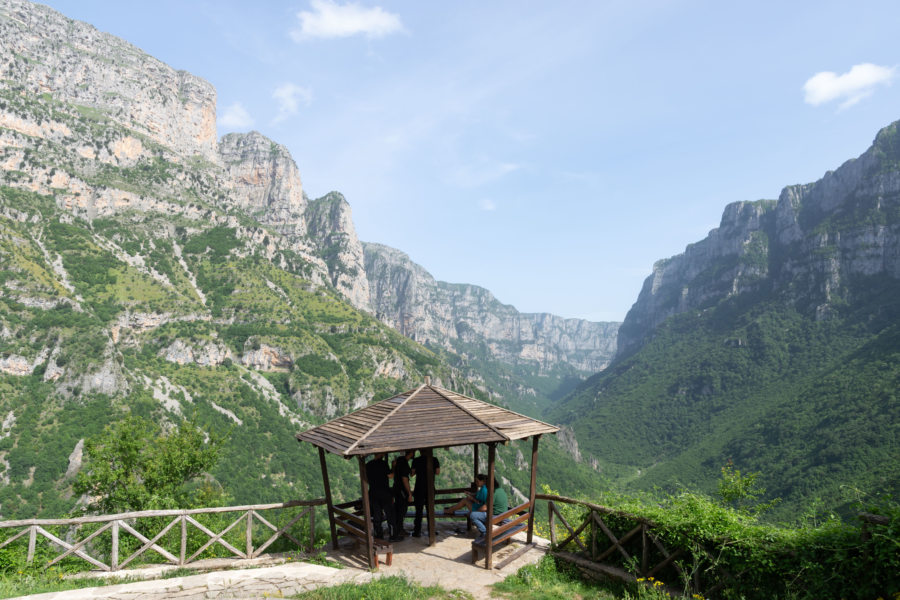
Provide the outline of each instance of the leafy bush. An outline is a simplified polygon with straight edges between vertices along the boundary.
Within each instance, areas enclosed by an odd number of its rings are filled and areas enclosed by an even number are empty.
[[[223,440],[212,437],[206,442],[204,432],[192,424],[184,423],[168,434],[162,433],[158,425],[145,419],[133,416],[107,428],[102,436],[87,441],[85,445],[85,463],[74,486],[75,494],[86,494],[95,499],[90,507],[103,513],[146,510],[153,508],[187,508],[216,505],[223,499],[221,493],[207,487],[191,488],[189,484],[216,465]]]

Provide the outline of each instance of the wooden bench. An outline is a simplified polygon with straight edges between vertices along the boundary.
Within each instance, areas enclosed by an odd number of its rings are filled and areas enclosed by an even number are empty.
[[[504,513],[492,517],[492,523],[491,538],[478,542],[473,541],[471,546],[472,556],[472,565],[478,561],[478,552],[482,552],[487,556],[488,542],[492,551],[507,544],[515,534],[527,528],[527,521],[530,515],[530,504],[527,502]]]
[[[451,513],[444,513],[436,509],[435,514],[435,518],[454,519],[468,518],[470,511],[468,510],[458,510]],[[406,518],[415,518],[415,510],[408,510],[406,514]],[[423,511],[423,518],[427,518],[427,511]]]

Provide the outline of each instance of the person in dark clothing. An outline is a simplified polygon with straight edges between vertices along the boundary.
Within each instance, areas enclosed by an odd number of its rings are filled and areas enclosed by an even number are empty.
[[[414,498],[415,509],[414,527],[412,535],[415,537],[420,537],[423,512],[424,507],[427,502],[428,491],[427,472],[427,466],[426,457],[420,449],[419,454],[412,462],[412,474],[416,480],[413,494]],[[436,477],[440,472],[440,463],[436,457],[432,457],[433,472]]]
[[[394,527],[391,541],[401,541],[406,535],[404,524],[407,508],[414,498],[410,481],[411,469],[409,462],[415,454],[415,450],[407,450],[405,454],[396,458],[393,467]]]
[[[392,474],[384,453],[379,453],[366,464],[366,474],[369,485],[369,499],[371,516],[375,537],[384,538],[383,521],[387,520],[392,529],[393,518],[392,498],[389,481]]]

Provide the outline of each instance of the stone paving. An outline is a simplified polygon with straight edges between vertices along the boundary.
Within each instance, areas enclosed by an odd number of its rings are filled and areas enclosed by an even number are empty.
[[[504,579],[525,565],[536,562],[545,555],[550,541],[534,536],[535,546],[501,569],[485,570],[483,557],[475,565],[471,565],[471,543],[474,536],[464,532],[464,526],[438,522],[437,535],[435,546],[429,548],[427,535],[419,538],[408,537],[402,541],[393,543],[394,554],[392,567],[380,563],[378,573],[388,575],[403,575],[424,585],[439,585],[446,589],[461,589],[470,593],[476,598],[490,598],[490,586]],[[327,553],[330,559],[355,569],[368,568],[363,551],[338,550]],[[513,554],[525,545],[526,534],[522,532],[513,536],[512,542],[494,553],[493,565],[502,564],[505,558]]]
[[[190,564],[193,569],[218,569],[206,573],[166,579],[149,579],[137,582],[26,596],[30,600],[86,600],[102,598],[114,600],[165,600],[257,599],[289,596],[307,590],[348,582],[361,583],[382,575],[403,575],[424,585],[439,585],[447,589],[462,589],[472,594],[476,599],[490,598],[490,586],[527,564],[535,562],[546,553],[549,541],[534,537],[536,545],[501,570],[484,568],[483,558],[475,565],[471,564],[471,535],[451,523],[438,523],[436,545],[428,547],[427,537],[409,538],[393,544],[394,552],[391,566],[381,564],[378,572],[370,572],[362,551],[344,547],[327,552],[327,557],[345,568],[336,568],[294,561],[275,556],[255,560],[217,559]],[[175,568],[169,565],[119,572],[111,575],[121,577],[156,577]],[[525,545],[525,533],[515,535],[511,543],[494,554],[495,566]],[[90,576],[100,576],[95,571]]]

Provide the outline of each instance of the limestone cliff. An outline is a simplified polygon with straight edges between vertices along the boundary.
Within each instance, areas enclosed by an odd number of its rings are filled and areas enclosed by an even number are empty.
[[[207,158],[215,156],[216,138],[216,92],[212,85],[198,77],[172,68],[123,40],[102,32],[85,23],[69,19],[49,8],[22,0],[3,0],[0,4],[0,39],[4,40],[0,54],[0,68],[6,80],[14,80],[32,94],[47,94],[58,100],[101,110],[109,118],[187,156],[198,154]]]
[[[835,301],[847,300],[854,290],[848,284],[857,276],[883,275],[895,278],[900,277],[900,138],[897,122],[879,131],[872,147],[857,159],[852,159],[814,183],[785,187],[777,201],[737,202],[726,207],[719,228],[712,230],[704,240],[688,246],[684,253],[656,263],[618,333],[618,355],[623,356],[635,351],[657,326],[673,315],[705,308],[725,298],[757,290],[784,295],[785,299],[820,319],[829,318]]]
[[[285,147],[254,131],[247,134],[226,134],[218,143],[218,153],[232,186],[235,207],[263,224],[271,227],[293,241],[305,241],[306,233],[305,211],[307,205],[298,168]]]
[[[310,238],[327,267],[332,285],[358,308],[371,311],[369,283],[366,276],[363,247],[355,232],[350,206],[342,195],[334,191],[308,204],[308,233]]]
[[[576,319],[566,319],[546,313],[520,313],[513,306],[501,304],[488,290],[477,286],[436,281],[426,270],[400,251],[380,244],[364,243],[366,272],[371,294],[371,304],[378,318],[414,340],[464,352],[472,352],[472,345],[485,348],[491,357],[512,364],[534,363],[542,368],[551,368],[561,363],[566,363],[581,371],[595,372],[605,368],[614,353],[618,323],[599,323]]]
[[[362,252],[346,202],[327,213],[315,211],[315,240],[307,229],[309,204],[304,196],[299,169],[285,147],[257,133],[229,134],[216,143],[216,91],[208,82],[185,72],[175,70],[124,41],[45,7],[20,0],[0,0],[0,67],[7,82],[0,94],[0,169],[4,185],[54,196],[57,206],[87,221],[132,212],[187,219],[195,229],[217,224],[237,228],[240,237],[253,241],[258,253],[273,261],[279,252],[288,251],[303,263],[295,265],[317,285],[331,284],[358,308],[368,309],[367,281],[362,271]],[[266,229],[256,229],[234,218],[235,213],[247,214]],[[170,238],[173,227],[156,232]],[[334,253],[337,238],[342,250]]]

